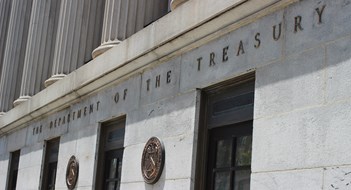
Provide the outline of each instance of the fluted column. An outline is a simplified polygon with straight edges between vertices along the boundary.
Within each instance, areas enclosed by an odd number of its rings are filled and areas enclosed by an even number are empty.
[[[93,51],[92,56],[94,58],[116,45],[126,37],[128,13],[130,11],[134,11],[129,9],[129,6],[132,10],[135,6],[132,6],[138,1],[134,0],[106,0],[105,7],[103,26],[101,41],[101,45]]]
[[[5,49],[6,42],[8,30],[8,26],[10,17],[11,5],[12,0],[0,0],[0,77],[1,75],[2,68],[3,64],[3,61]]]
[[[102,25],[102,17],[104,5],[104,0],[62,0],[61,4],[57,35],[51,76],[52,77],[45,81],[45,86],[48,86],[64,77],[68,74],[92,59],[91,52],[100,44]]]
[[[172,0],[171,3],[171,10],[173,10],[177,8],[178,6],[187,1],[189,0]]]
[[[103,27],[101,42],[101,45],[92,52],[93,59],[94,58],[120,43],[122,41],[164,15],[168,12],[168,0],[154,0],[150,1],[140,0],[106,0]]]
[[[55,41],[56,37],[57,25],[59,16],[60,0],[33,0],[32,12],[31,17],[29,29],[28,40],[25,57],[22,80],[20,93],[20,97],[14,102],[14,106],[18,105],[18,104],[27,100],[32,96],[37,93],[44,88],[44,83],[51,75],[52,64],[54,52]]]
[[[25,55],[25,51],[27,40],[29,24],[29,21],[31,13],[32,0],[12,0],[11,12],[10,17],[8,33],[5,50],[3,66],[0,85],[0,112],[6,112],[12,108],[12,104],[15,98],[19,97],[19,92],[21,83],[23,64]]]

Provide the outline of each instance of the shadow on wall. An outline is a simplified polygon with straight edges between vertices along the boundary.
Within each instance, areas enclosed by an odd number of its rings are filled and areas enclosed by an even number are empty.
[[[91,152],[95,152],[99,122],[106,121],[126,114],[125,148],[129,148],[134,145],[142,147],[146,140],[152,136],[157,136],[168,140],[175,138],[192,137],[196,131],[196,110],[197,100],[196,89],[205,87],[256,70],[255,115],[255,119],[300,108],[306,106],[322,105],[332,101],[350,99],[351,80],[349,76],[351,68],[351,0],[320,1],[312,0],[297,3],[223,36],[208,44],[185,53],[180,57],[136,75],[112,88],[104,91],[78,103],[63,111],[59,112],[33,124],[26,128],[0,139],[0,150],[12,151],[25,147],[33,147],[27,152],[21,152],[21,156],[38,151],[41,147],[32,145],[57,136],[62,136],[61,145],[75,141],[75,147],[68,146],[61,150],[74,154],[81,148],[77,139],[86,139]],[[164,189],[166,166],[157,186]],[[145,189],[153,189],[152,185],[145,185]],[[1,161],[9,158],[0,157]]]

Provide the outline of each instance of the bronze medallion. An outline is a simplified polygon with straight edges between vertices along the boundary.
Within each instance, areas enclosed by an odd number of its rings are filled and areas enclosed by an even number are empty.
[[[149,139],[144,148],[142,156],[141,167],[142,174],[145,182],[149,184],[153,184],[157,182],[160,177],[161,176],[165,160],[165,153],[163,144],[157,137],[153,137]]]
[[[77,159],[76,160],[75,156],[71,156],[71,157],[68,163],[66,171],[66,184],[68,188],[68,189],[73,190],[75,187],[78,180],[79,166]]]

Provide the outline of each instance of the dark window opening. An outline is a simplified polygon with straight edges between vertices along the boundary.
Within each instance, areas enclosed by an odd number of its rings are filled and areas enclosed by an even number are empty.
[[[119,190],[120,188],[121,177],[122,167],[122,162],[124,146],[125,121],[125,118],[114,121],[103,123],[101,126],[100,136],[99,143],[99,151],[98,164],[96,178],[96,189],[111,190]]]
[[[234,81],[230,81],[204,90],[201,96],[202,101],[201,108],[201,114],[199,134],[197,169],[196,172],[196,190],[249,190],[250,186],[252,141],[254,93],[254,75],[250,74]]]
[[[8,190],[15,190],[16,188],[18,172],[18,169],[20,157],[20,150],[13,152],[11,154],[9,173],[8,182]]]
[[[43,172],[42,179],[42,189],[47,190],[54,190],[55,188],[56,177],[59,148],[60,140],[61,139],[57,138],[46,142],[45,156]]]

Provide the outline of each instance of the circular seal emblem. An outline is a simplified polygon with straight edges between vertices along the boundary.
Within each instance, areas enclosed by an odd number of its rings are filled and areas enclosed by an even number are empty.
[[[157,182],[160,177],[161,176],[165,160],[165,153],[163,143],[156,137],[151,137],[146,144],[143,151],[141,165],[141,171],[145,182],[149,184],[153,184]]]
[[[75,156],[71,156],[71,158],[69,160],[66,171],[66,184],[69,190],[73,190],[75,187],[78,180],[79,166],[78,162]]]

